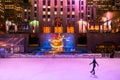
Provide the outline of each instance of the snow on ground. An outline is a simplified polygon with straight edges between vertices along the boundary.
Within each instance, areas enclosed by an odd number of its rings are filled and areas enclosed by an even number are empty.
[[[0,80],[120,80],[120,58],[112,58],[114,59],[108,58],[100,58],[96,59],[99,65],[100,66],[97,66],[95,70],[96,70],[96,75],[94,76],[90,74],[90,70],[92,69],[92,65],[89,65],[89,64],[92,60],[92,58],[1,58],[0,61]]]

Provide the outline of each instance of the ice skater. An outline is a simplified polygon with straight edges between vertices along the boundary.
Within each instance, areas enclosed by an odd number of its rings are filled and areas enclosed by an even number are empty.
[[[95,71],[96,63],[98,67],[99,66],[95,58],[93,60],[89,65],[93,64],[93,67],[91,71],[89,72],[92,73],[94,75],[95,75]]]

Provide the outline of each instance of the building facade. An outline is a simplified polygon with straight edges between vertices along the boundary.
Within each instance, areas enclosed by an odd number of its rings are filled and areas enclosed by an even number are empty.
[[[31,3],[32,7],[31,11],[32,9],[32,20],[38,20],[40,25],[39,24],[39,28],[38,30],[42,33],[47,33],[51,32],[56,33],[65,33],[70,32],[67,29],[68,24],[69,25],[72,26],[73,32],[71,33],[75,33],[75,32],[79,33],[78,29],[79,21],[80,20],[85,21],[87,20],[86,15],[86,0],[32,0]],[[59,31],[55,31],[58,29],[59,29]],[[58,27],[60,28],[57,28]]]
[[[23,1],[21,0],[20,1],[16,0],[3,0],[5,1],[4,4],[5,8],[4,11],[5,19],[4,20],[6,24],[5,23],[6,32],[10,32],[8,31],[12,32],[10,31],[14,32],[18,31],[18,25],[19,27],[21,23],[22,25],[22,19],[23,19],[22,15],[23,7]]]
[[[4,33],[5,29],[4,31],[4,17],[5,19],[4,14],[4,0],[0,0],[0,32],[1,34]]]

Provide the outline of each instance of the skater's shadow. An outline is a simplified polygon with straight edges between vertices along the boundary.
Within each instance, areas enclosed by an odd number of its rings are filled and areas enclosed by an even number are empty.
[[[96,75],[91,75],[90,77],[94,78],[98,78],[98,76]]]

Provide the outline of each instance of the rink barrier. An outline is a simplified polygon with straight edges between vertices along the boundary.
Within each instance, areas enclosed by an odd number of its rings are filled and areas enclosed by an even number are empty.
[[[83,53],[85,54],[81,54],[67,55],[64,54],[60,55],[59,54],[51,55],[53,54],[49,55],[37,55],[23,54],[15,54],[9,57],[14,58],[54,58],[52,57],[57,58],[95,58],[93,57],[98,58],[102,58],[102,54],[101,53],[97,54],[93,54]]]
[[[99,53],[95,54],[91,53],[93,54],[82,54],[83,59],[84,57],[91,58],[95,57],[96,58],[101,58],[102,56],[102,54],[101,53],[97,54]]]

